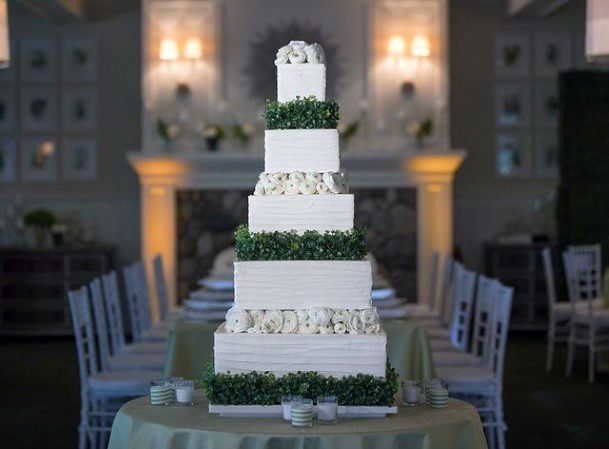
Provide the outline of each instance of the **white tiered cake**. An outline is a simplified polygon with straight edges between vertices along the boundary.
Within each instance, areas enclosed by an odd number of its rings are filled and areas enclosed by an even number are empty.
[[[284,260],[270,257],[239,259],[234,266],[235,303],[214,335],[214,370],[216,374],[270,372],[279,377],[300,371],[338,378],[362,374],[385,380],[386,370],[386,334],[381,330],[378,316],[371,300],[372,276],[370,260],[363,255],[356,260],[337,252],[327,260],[317,256],[313,261],[295,257]],[[312,235],[341,237],[353,234],[354,198],[348,191],[345,174],[340,171],[338,131],[334,129],[270,129],[265,131],[265,170],[249,199],[248,236],[290,235],[295,239]],[[300,101],[328,104],[325,100],[325,57],[320,45],[294,41],[277,52],[278,108],[285,107]],[[335,108],[338,119],[338,106],[332,102]]]

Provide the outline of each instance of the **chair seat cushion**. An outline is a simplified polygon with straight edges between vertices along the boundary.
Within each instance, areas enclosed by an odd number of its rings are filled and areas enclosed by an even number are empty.
[[[161,379],[164,375],[159,371],[133,370],[127,371],[117,371],[97,373],[88,378],[88,383],[93,393],[110,393],[130,395],[146,395],[149,391],[149,386],[151,381]]]
[[[593,314],[593,320],[597,326],[609,326],[609,309],[595,307]],[[585,324],[589,322],[589,313],[587,309],[576,310],[576,314],[574,319],[576,323],[581,324]]]
[[[471,394],[475,393],[482,394],[490,394],[496,385],[493,371],[487,367],[481,366],[436,366],[436,376],[448,383],[449,393],[458,393]]]
[[[140,343],[136,343],[128,344],[124,345],[121,354],[149,354],[160,353],[164,354],[166,352],[167,346],[165,342],[142,342]]]
[[[164,363],[164,353],[152,353],[150,354],[122,354],[111,356],[109,357],[108,362],[111,370],[154,370],[158,371],[162,370]]]
[[[554,313],[557,319],[560,320],[568,319],[571,315],[571,310],[572,310],[570,302],[558,302],[554,304]],[[589,306],[587,302],[583,301],[579,301],[576,305],[576,312],[582,312],[587,313]],[[595,310],[599,309],[603,309],[604,305],[604,299],[594,299],[593,302],[593,306]]]
[[[480,366],[483,362],[481,358],[469,353],[454,351],[437,351],[432,353],[433,361],[435,367],[444,366]]]

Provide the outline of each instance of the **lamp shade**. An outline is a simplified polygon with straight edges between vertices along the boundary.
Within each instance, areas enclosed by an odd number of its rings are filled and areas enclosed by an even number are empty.
[[[609,63],[609,1],[605,0],[587,0],[586,23],[586,56],[589,62]]]
[[[9,67],[10,63],[10,51],[9,32],[8,13],[7,0],[0,0],[0,69]]]

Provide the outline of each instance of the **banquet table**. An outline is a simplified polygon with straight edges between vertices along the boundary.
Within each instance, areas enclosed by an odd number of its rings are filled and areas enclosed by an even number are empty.
[[[126,403],[119,411],[113,423],[108,449],[193,449],[197,448],[214,449],[320,448],[325,449],[401,448],[424,449],[485,449],[486,444],[481,423],[476,409],[471,404],[451,399],[446,409],[433,409],[423,404],[416,407],[398,407],[398,414],[386,418],[344,419],[333,425],[314,424],[311,428],[304,429],[292,428],[290,424],[278,418],[222,418],[208,414],[206,398],[201,391],[196,391],[194,406],[150,406],[148,397],[142,397]]]
[[[165,376],[179,376],[191,379],[200,379],[207,362],[213,362],[213,332],[218,328],[218,323],[197,322],[177,320],[170,331],[164,370]],[[434,373],[430,346],[424,328],[412,319],[401,319],[397,320],[383,320],[383,326],[387,336],[387,355],[392,365],[397,371],[401,378],[406,378],[423,380],[432,378]]]

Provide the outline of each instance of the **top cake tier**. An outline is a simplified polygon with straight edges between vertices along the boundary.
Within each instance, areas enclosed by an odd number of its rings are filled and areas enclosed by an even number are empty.
[[[278,50],[275,62],[277,69],[277,101],[282,102],[288,102],[297,98],[314,97],[320,101],[325,101],[326,79],[325,54],[321,46],[315,43],[309,44],[303,41],[293,41]]]

